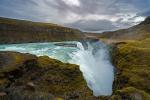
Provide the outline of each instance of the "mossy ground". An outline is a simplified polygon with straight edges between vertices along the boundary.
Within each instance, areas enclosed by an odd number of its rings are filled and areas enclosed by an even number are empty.
[[[57,60],[49,58],[50,57],[45,56],[37,57],[33,55],[29,54],[24,54],[13,52],[0,52],[0,61],[1,59],[0,66],[0,94],[5,93],[6,93],[5,97],[9,99],[12,98],[19,98],[16,100],[27,100],[23,98],[28,98],[28,100],[38,100],[41,98],[43,98],[39,100],[60,100],[62,99],[69,100],[76,100],[99,99],[95,97],[94,97],[91,90],[87,87],[85,80],[83,78],[82,74],[79,69],[79,66],[73,64],[63,63]],[[48,99],[43,99],[46,98]]]
[[[113,98],[121,100],[123,99],[128,100],[150,100],[150,43],[150,38],[147,38],[143,40],[133,40],[123,41],[119,43],[114,43],[114,48],[112,56],[113,56],[113,62],[116,68],[116,75],[114,83],[114,95],[111,97]]]

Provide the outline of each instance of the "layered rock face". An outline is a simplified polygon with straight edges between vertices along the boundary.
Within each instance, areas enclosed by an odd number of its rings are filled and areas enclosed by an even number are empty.
[[[17,43],[22,43],[37,42],[41,42],[62,41],[66,41],[79,40],[84,38],[84,34],[80,31],[78,30],[65,27],[54,24],[48,23],[33,22],[29,21],[21,20],[12,19],[4,18],[0,17],[0,44]]]
[[[33,55],[29,54],[23,54],[15,52],[0,52],[0,98],[4,100],[56,100],[86,100],[90,99],[92,100],[99,99],[92,95],[92,93],[87,86],[85,81],[83,78],[82,74],[79,69],[79,66],[72,64],[66,64],[54,59],[52,59],[46,56],[37,57]]]

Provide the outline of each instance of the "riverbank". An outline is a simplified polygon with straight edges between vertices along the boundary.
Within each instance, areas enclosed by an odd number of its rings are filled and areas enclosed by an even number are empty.
[[[140,41],[136,40],[120,42],[113,44],[114,47],[113,48],[112,57],[114,66],[116,66],[116,74],[114,84],[114,92],[113,96],[112,96],[114,100],[119,99],[129,99],[138,100],[139,98],[142,100],[149,100],[150,98],[150,93],[149,89],[150,89],[149,85],[150,81],[150,70],[149,72],[150,64],[150,46],[149,41],[150,43],[150,38],[145,39]]]
[[[50,23],[34,22],[30,21],[22,20],[13,19],[0,17],[0,44],[5,44],[28,43],[46,42],[54,42],[67,41],[80,40],[84,38],[85,37],[83,33],[79,30],[66,27],[55,24]]]
[[[92,91],[90,91],[86,84],[85,80],[83,78],[82,74],[79,69],[79,66],[73,64],[63,63],[57,60],[49,58],[50,57],[45,56],[37,57],[33,55],[29,54],[25,54],[14,52],[0,52],[0,64],[1,68],[0,73],[0,98],[4,98],[3,100],[11,99],[20,100],[25,100],[25,98],[29,100],[37,100],[41,98],[43,100],[49,100],[49,99],[53,100],[57,99],[61,100],[66,99],[64,100],[76,99],[80,100],[81,99],[86,99],[84,100],[91,98],[95,99],[97,98],[92,95]]]

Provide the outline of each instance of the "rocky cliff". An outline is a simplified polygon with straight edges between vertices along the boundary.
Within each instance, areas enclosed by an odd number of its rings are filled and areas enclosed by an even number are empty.
[[[0,17],[0,44],[17,43],[37,42],[43,42],[60,41],[78,40],[79,40],[83,38],[84,37],[83,33],[78,30],[65,27],[60,26],[55,24],[47,23],[34,22],[22,20],[11,19],[5,18]]]

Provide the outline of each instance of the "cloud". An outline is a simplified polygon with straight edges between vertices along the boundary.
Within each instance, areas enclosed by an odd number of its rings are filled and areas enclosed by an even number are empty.
[[[70,27],[79,28],[82,30],[89,31],[91,28],[91,31],[96,30],[104,30],[102,29],[108,30],[112,30],[118,28],[124,28],[129,27],[138,23],[143,20],[144,17],[145,19],[145,16],[150,15],[150,9],[149,4],[150,6],[150,0],[0,0],[0,16],[15,18],[24,19],[35,21],[50,22],[63,25],[69,25]],[[81,26],[81,25],[85,25],[86,26]]]
[[[103,20],[80,20],[74,23],[70,23],[65,26],[74,27],[80,29],[83,31],[96,32],[102,31],[111,30],[115,28],[118,28],[114,25],[113,24],[111,21]]]
[[[150,9],[147,10],[139,13],[136,15],[143,16],[150,16]]]
[[[67,5],[72,6],[80,6],[80,1],[78,0],[61,0],[64,1]]]

